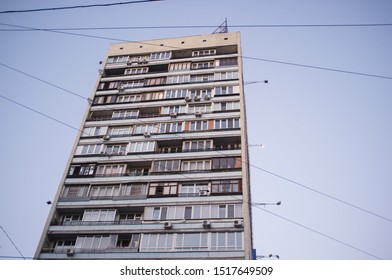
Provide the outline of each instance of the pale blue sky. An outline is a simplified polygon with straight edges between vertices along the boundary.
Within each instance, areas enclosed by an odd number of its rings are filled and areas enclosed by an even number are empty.
[[[250,147],[251,164],[391,219],[392,177],[392,109],[392,80],[340,73],[244,59],[244,79],[249,82],[268,79],[269,83],[250,84],[245,87],[250,144],[265,144],[265,149]],[[0,23],[42,28],[188,25],[219,25],[227,17],[229,25],[262,24],[333,24],[392,23],[392,4],[389,0],[261,1],[208,0],[192,1],[167,0],[162,2],[138,4],[128,6],[16,14],[0,14]],[[0,223],[26,257],[33,256],[50,208],[45,202],[54,198],[77,132],[0,98],[1,163],[0,176]],[[392,26],[386,27],[232,28],[229,31],[241,31],[243,56],[338,69],[392,77]],[[271,206],[265,209],[383,259],[392,259],[392,223],[308,190],[259,170],[251,167],[253,202],[282,202],[281,207]],[[98,75],[99,61],[104,59],[109,45],[115,41],[74,36],[40,31],[0,32],[0,62],[87,97],[91,95]],[[319,235],[258,209],[253,209],[254,242],[258,255],[278,254],[283,259],[374,259],[369,255]],[[10,70],[0,65],[0,94],[13,99],[75,127],[79,127],[87,105],[86,101]],[[215,28],[190,28],[186,29],[162,29],[79,31],[72,32],[134,41],[211,33]],[[0,10],[23,9],[109,2],[111,0],[79,1],[0,1]],[[17,252],[5,235],[0,230],[0,256],[19,256]]]

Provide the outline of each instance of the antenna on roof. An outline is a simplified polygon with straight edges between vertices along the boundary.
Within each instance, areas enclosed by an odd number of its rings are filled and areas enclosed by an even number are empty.
[[[226,19],[225,17],[225,21],[211,34],[227,33],[228,33],[227,17]]]

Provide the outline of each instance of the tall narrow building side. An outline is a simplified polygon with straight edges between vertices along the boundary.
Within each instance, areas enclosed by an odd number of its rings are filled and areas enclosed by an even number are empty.
[[[240,33],[216,34],[116,44],[110,46],[72,152],[54,201],[35,255],[35,259],[252,259],[252,235],[248,152],[240,38]]]

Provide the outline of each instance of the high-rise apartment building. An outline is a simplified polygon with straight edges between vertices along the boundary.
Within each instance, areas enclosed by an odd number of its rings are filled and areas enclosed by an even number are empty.
[[[245,106],[243,86],[240,33],[222,33],[218,34],[115,44],[111,45],[101,70],[99,77],[62,179],[35,255],[36,259],[252,259],[252,231],[250,207],[250,191]]]

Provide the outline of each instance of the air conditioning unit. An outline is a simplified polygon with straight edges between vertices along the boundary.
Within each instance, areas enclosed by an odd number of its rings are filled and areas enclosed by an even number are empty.
[[[124,155],[125,154],[124,151],[120,151],[119,150],[118,155]]]
[[[171,229],[172,227],[172,223],[170,222],[165,222],[164,225],[164,229]]]
[[[68,257],[70,257],[74,256],[75,252],[74,249],[67,249],[66,253]]]
[[[147,138],[151,137],[151,136],[150,132],[144,132],[144,137]]]
[[[210,228],[211,227],[211,223],[209,221],[205,220],[202,222],[203,228]]]
[[[233,225],[234,223],[234,227],[238,228],[243,227],[243,221],[241,220],[234,220]]]
[[[201,99],[200,96],[195,96],[194,99],[195,101],[199,101]]]
[[[177,116],[177,112],[171,112],[170,114],[171,118],[176,118]]]
[[[200,190],[199,192],[199,196],[208,196],[209,194],[209,190]]]
[[[199,110],[196,110],[195,112],[195,116],[200,117],[202,114],[203,113]]]
[[[204,98],[204,100],[210,100],[210,96],[209,95],[205,95]]]
[[[189,96],[186,96],[185,99],[186,102],[191,102],[192,100],[193,99]]]
[[[103,140],[108,141],[106,140],[110,140],[110,135],[104,135],[103,138]]]
[[[100,153],[101,155],[105,155],[106,154],[105,151],[101,151]]]

